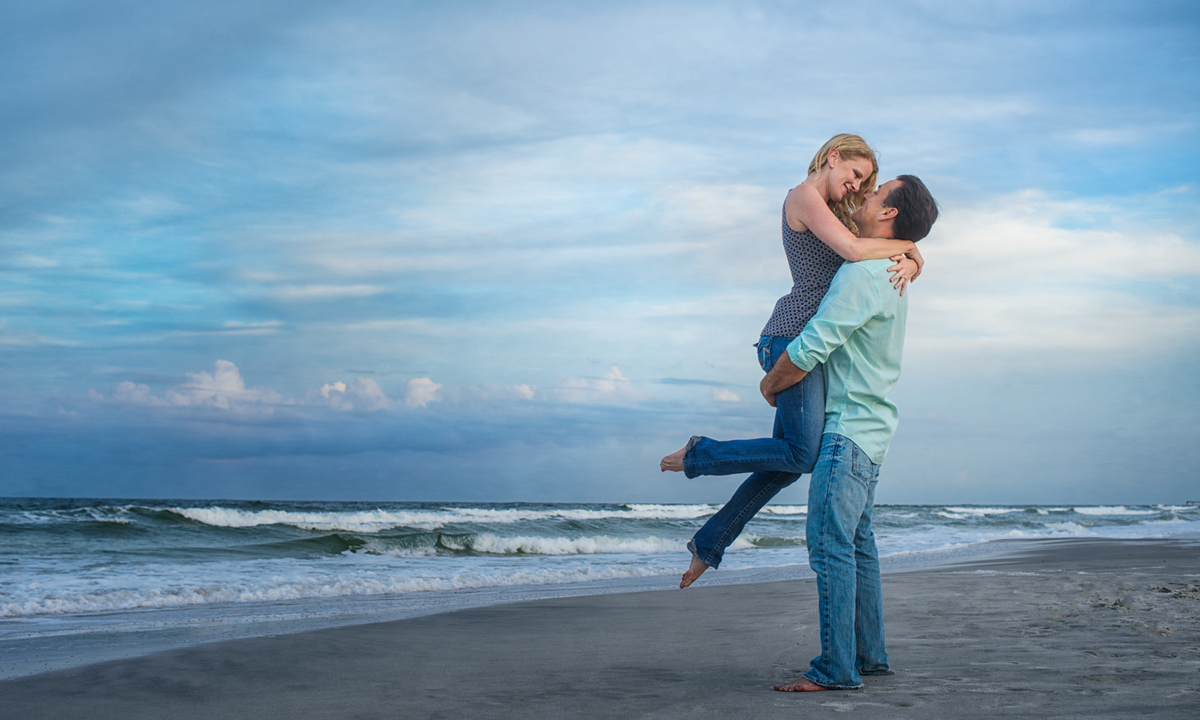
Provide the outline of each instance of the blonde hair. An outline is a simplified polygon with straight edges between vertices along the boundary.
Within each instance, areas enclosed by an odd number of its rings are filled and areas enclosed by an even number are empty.
[[[863,180],[857,193],[847,194],[838,202],[830,200],[828,204],[831,210],[852,232],[857,233],[858,229],[851,216],[862,204],[867,193],[874,190],[878,173],[878,164],[875,152],[859,135],[837,134],[823,145],[809,165],[809,174],[817,173],[828,164],[828,157],[831,150],[837,149],[841,158],[850,159],[869,159],[872,164],[872,172]]]

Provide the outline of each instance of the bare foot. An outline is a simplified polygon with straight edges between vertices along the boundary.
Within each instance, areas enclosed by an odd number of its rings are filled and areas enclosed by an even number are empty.
[[[784,692],[809,692],[830,690],[813,682],[802,676],[788,683],[780,685],[774,685],[774,690]]]
[[[680,585],[680,589],[686,588],[695,582],[709,567],[708,565],[693,555],[688,569],[682,576]]]
[[[671,471],[679,472],[683,471],[683,458],[689,446],[685,445],[684,447],[672,454],[665,456],[660,462],[660,468],[662,472]]]

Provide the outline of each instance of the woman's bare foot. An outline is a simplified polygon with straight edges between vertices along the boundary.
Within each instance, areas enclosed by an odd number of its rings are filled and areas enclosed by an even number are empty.
[[[693,555],[688,569],[682,576],[680,585],[680,589],[686,588],[695,582],[709,567],[709,566],[697,557]]]
[[[806,692],[823,691],[831,689],[819,685],[802,676],[788,683],[780,685],[774,685],[774,690],[784,692]]]
[[[670,471],[674,471],[678,472],[683,471],[683,458],[688,448],[686,444],[684,447],[672,454],[665,456],[660,462],[660,468],[662,472]]]

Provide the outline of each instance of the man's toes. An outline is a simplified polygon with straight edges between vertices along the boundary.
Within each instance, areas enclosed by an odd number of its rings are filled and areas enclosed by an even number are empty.
[[[797,680],[781,685],[775,685],[773,689],[783,692],[804,692],[823,691],[828,689],[810,681],[805,678],[798,678]]]

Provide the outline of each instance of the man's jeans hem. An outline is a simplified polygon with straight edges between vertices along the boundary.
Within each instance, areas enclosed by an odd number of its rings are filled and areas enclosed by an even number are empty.
[[[815,670],[811,670],[803,675],[804,678],[824,688],[834,690],[855,690],[864,688],[864,684],[860,683],[856,685],[842,684],[832,683],[817,674]]]
[[[895,673],[893,670],[887,669],[885,670],[863,671],[860,670],[859,673],[862,676],[883,676],[894,675]]]

